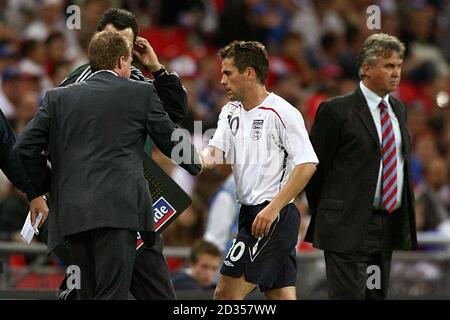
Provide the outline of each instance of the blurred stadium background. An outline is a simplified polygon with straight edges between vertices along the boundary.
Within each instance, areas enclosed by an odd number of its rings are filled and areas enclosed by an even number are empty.
[[[300,110],[310,129],[319,103],[325,99],[351,91],[358,83],[357,55],[362,42],[370,33],[382,31],[399,37],[407,46],[401,85],[395,93],[408,107],[408,125],[413,141],[414,180],[417,206],[416,215],[420,246],[418,251],[395,253],[393,264],[390,299],[450,299],[450,120],[449,96],[450,80],[450,0],[357,0],[122,0],[93,0],[75,1],[53,0],[0,0],[0,106],[18,135],[39,107],[45,90],[57,86],[72,69],[87,61],[87,46],[102,12],[109,7],[120,7],[133,12],[138,18],[142,35],[149,40],[164,65],[179,74],[188,93],[189,115],[182,125],[194,134],[194,140],[200,148],[208,142],[202,138],[202,132],[215,127],[219,112],[227,99],[220,85],[220,63],[217,57],[217,49],[233,40],[258,40],[266,45],[270,54],[270,67],[267,88],[282,96]],[[0,259],[4,270],[0,277],[0,299],[53,299],[65,271],[58,258],[45,256],[45,245],[36,242],[29,246],[21,242],[19,233],[28,210],[26,200],[0,172]],[[193,199],[193,204],[164,232],[166,255],[171,271],[175,272],[185,267],[190,248],[196,240],[202,238],[205,230],[211,197],[230,173],[230,168],[225,166],[196,178],[188,175],[154,150],[154,157],[165,171],[173,177]],[[308,223],[308,207],[304,196],[300,195],[296,201],[302,215],[302,224],[298,246],[298,292],[301,299],[326,299],[323,255],[302,240]],[[81,10],[81,29],[69,30],[65,20],[70,16],[65,9],[71,5],[78,5]],[[380,29],[369,30],[367,26],[367,7],[376,4],[382,12]],[[211,291],[177,292],[180,298],[210,299]],[[202,121],[201,130],[194,130],[194,120]],[[249,298],[261,298],[257,292]]]

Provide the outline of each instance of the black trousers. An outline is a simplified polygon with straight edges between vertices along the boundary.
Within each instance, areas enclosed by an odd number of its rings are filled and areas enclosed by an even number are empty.
[[[130,291],[134,298],[138,300],[175,300],[176,296],[174,288],[172,284],[170,274],[163,252],[164,241],[162,236],[156,232],[154,244],[150,246],[145,244],[137,251],[131,284]],[[72,264],[70,256],[70,245],[65,243],[55,249],[53,253],[64,262],[67,266]],[[75,291],[67,289],[66,280],[65,278],[60,285],[58,299],[69,300],[76,298]],[[46,222],[40,229],[39,237],[41,241],[47,243],[48,232]]]
[[[324,252],[325,258],[328,294],[330,299],[363,300],[381,300],[386,299],[388,293],[393,239],[393,226],[392,215],[396,214],[395,210],[390,216],[386,211],[373,210],[369,223],[366,236],[358,249],[352,253],[344,253],[329,251]]]
[[[150,246],[144,245],[138,250],[133,273],[130,291],[136,300],[175,300],[176,298],[175,291],[171,279],[170,274],[163,252],[164,241],[162,236],[156,232],[154,245]]]
[[[77,289],[78,299],[103,299],[126,300],[129,292],[136,254],[136,231],[116,228],[103,227],[82,232],[68,236],[68,241],[70,245],[72,263],[80,268],[80,272],[81,288]]]

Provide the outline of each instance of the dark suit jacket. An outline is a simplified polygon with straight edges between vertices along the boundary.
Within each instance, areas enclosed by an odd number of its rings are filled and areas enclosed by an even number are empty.
[[[177,74],[175,73],[169,73],[160,76],[152,80],[144,76],[140,70],[132,66],[131,71],[130,79],[140,81],[147,82],[153,84],[159,97],[163,103],[163,107],[168,114],[170,118],[174,123],[178,123],[186,117],[188,112],[187,99],[187,94]],[[93,74],[89,64],[84,64],[77,68],[68,75],[59,86],[66,86],[73,83],[80,82],[87,79]]]
[[[323,102],[320,106],[311,133],[311,141],[320,162],[316,172],[306,188],[306,192],[312,216],[305,240],[313,243],[315,247],[325,250],[349,253],[353,252],[362,241],[365,235],[372,209],[379,171],[381,155],[380,143],[374,121],[359,86],[355,92]],[[393,216],[395,230],[393,249],[414,249],[417,245],[414,206],[414,196],[412,187],[410,153],[411,149],[410,140],[406,126],[406,111],[404,105],[397,99],[390,97],[390,103],[399,121],[402,139],[402,152],[405,157],[404,182],[401,208]]]
[[[171,135],[176,127],[165,112],[152,84],[135,81],[116,76],[109,72],[101,72],[94,75],[88,80],[68,86],[47,91],[41,108],[19,137],[16,147],[26,170],[34,184],[45,190],[49,173],[42,151],[48,148],[51,165],[49,208],[49,252],[61,243],[65,236],[100,227],[113,227],[152,232],[154,223],[149,213],[152,209],[148,186],[142,170],[143,162],[144,143],[148,133],[164,154],[170,157],[172,149],[180,141],[171,141]],[[201,169],[195,149],[189,142],[188,137],[183,137],[190,155],[191,164],[180,164],[192,174],[198,174]]]

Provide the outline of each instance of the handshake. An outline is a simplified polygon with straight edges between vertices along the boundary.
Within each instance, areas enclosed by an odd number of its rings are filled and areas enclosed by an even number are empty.
[[[205,148],[199,153],[199,155],[202,167],[202,169],[210,169],[216,165],[225,163],[224,158],[224,152],[221,150],[217,148],[210,146],[209,146]]]

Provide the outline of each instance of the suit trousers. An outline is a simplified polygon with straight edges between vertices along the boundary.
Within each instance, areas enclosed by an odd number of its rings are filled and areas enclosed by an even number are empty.
[[[99,299],[126,300],[129,292],[136,254],[136,231],[116,228],[103,227],[89,230],[68,236],[71,253],[71,260],[73,264],[79,266],[81,273],[81,288],[77,291],[78,299]]]
[[[175,300],[176,296],[174,288],[172,284],[170,274],[163,252],[164,240],[160,233],[156,233],[153,245],[144,245],[137,251],[130,290],[133,297],[137,300]],[[73,264],[70,255],[70,245],[66,242],[56,248],[53,252],[66,266]],[[75,292],[67,288],[66,282],[67,278],[62,281],[59,290],[58,299],[67,300],[71,300],[76,298]],[[40,240],[46,243],[48,234],[47,223],[44,223],[38,236]]]
[[[359,248],[351,253],[345,253],[329,251],[324,252],[325,258],[328,294],[330,299],[361,300],[382,300],[386,299],[389,285],[389,281],[393,242],[393,224],[392,215],[396,214],[397,210],[390,215],[385,211],[373,210],[369,222],[366,235]]]
[[[175,300],[176,298],[175,291],[171,279],[170,274],[163,252],[164,241],[162,235],[156,232],[154,244],[150,246],[145,244],[138,250],[133,273],[130,291],[136,300]]]

